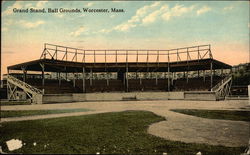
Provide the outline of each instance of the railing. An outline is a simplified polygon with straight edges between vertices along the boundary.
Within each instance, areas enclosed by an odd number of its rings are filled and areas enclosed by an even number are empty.
[[[227,76],[223,79],[210,90],[216,92],[221,88],[219,87],[221,87],[225,84],[229,82],[232,78],[232,75],[231,74]]]
[[[82,63],[88,62],[92,63],[103,62],[107,63],[116,62],[114,63],[123,62],[137,62],[135,63],[141,62],[145,62],[147,63],[154,62],[158,63],[163,62],[174,62],[195,60],[199,60],[208,58],[212,58],[211,47],[210,45],[203,45],[181,48],[165,50],[157,50],[138,49],[134,50],[128,49],[112,49],[96,50],[82,49],[56,45],[45,43],[43,52],[41,55],[40,59],[49,59],[66,61],[79,62],[84,62]]]
[[[27,89],[30,93],[43,94],[42,90],[41,90],[30,85],[14,77],[10,75],[7,75],[7,80],[13,84],[18,86],[19,87],[23,89]]]

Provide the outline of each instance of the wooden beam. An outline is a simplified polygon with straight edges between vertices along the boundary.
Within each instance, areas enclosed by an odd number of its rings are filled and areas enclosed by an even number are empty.
[[[82,84],[83,92],[84,94],[86,92],[85,79],[85,68],[83,66],[82,71],[82,82],[83,86]]]

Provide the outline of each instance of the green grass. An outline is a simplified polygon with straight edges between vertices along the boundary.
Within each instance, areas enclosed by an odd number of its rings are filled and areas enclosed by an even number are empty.
[[[38,115],[55,114],[64,113],[81,112],[90,111],[87,109],[59,109],[55,110],[17,110],[19,111],[14,110],[10,111],[11,110],[1,110],[1,118],[14,117],[29,116]]]
[[[10,101],[1,101],[1,106],[11,105],[9,106],[14,105],[28,105],[32,104],[26,101],[22,101],[24,102],[20,101],[14,101],[16,102]]]
[[[189,115],[191,115],[204,118],[215,119],[233,120],[236,121],[250,121],[250,111],[240,111],[222,110],[205,110],[187,109],[172,109],[171,111],[177,112]]]
[[[8,152],[5,142],[11,139],[21,139],[26,145],[21,148],[12,152],[13,153],[40,153],[87,154],[94,154],[99,151],[102,154],[161,154],[166,151],[170,155],[193,155],[200,151],[205,155],[237,155],[243,152],[244,148],[235,147],[214,146],[202,144],[186,143],[166,140],[159,137],[154,136],[147,133],[148,126],[153,123],[165,120],[165,118],[158,116],[151,112],[143,111],[126,111],[120,112],[98,114],[48,119],[38,120],[2,123],[0,145],[3,146],[3,151]],[[31,145],[36,142],[36,146]]]

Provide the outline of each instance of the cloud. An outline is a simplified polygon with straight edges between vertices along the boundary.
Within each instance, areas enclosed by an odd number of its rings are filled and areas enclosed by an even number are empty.
[[[37,2],[36,6],[37,8],[41,8],[49,1],[46,0],[41,1]]]
[[[86,7],[90,7],[94,4],[91,2],[90,2],[86,4]]]
[[[153,4],[149,5],[147,5],[137,10],[136,15],[136,16],[140,17],[144,15],[153,8],[159,6],[160,4],[160,2],[154,2]]]
[[[29,3],[25,5],[25,8],[29,8],[33,6],[31,5],[33,4]]]
[[[56,12],[55,17],[62,18],[64,17],[64,14],[62,13],[57,13]]]
[[[19,8],[19,9],[23,7],[20,1],[16,1],[13,5],[7,7],[5,11],[3,12],[3,16],[7,16],[13,14],[13,8]]]
[[[142,7],[137,10],[135,15],[133,16],[127,21],[121,24],[114,27],[113,30],[120,31],[127,31],[132,28],[136,27],[139,23],[140,21],[141,23],[142,18],[146,16],[147,14],[148,13],[156,8],[160,5],[160,2],[155,2],[150,5],[146,5]]]
[[[81,34],[83,33],[81,32],[86,32],[86,28],[85,27],[81,27],[75,31],[70,33],[70,35],[76,37],[80,35]]]
[[[136,24],[130,23],[124,23],[119,25],[118,24],[115,28],[114,26],[114,30],[123,31],[127,31],[131,28],[136,27]]]
[[[34,28],[39,26],[40,25],[44,24],[45,22],[41,20],[34,22],[30,22],[22,20],[18,23],[25,28]]]
[[[156,19],[160,15],[166,11],[168,10],[168,6],[166,5],[162,6],[159,10],[157,10],[148,15],[144,18],[142,19],[142,23],[146,24],[149,23],[153,23]]]
[[[211,8],[206,6],[202,7],[201,9],[197,10],[197,15],[199,15],[207,12],[211,10]]]
[[[44,1],[38,1],[34,7],[32,4],[33,3],[29,3],[25,5],[23,5],[21,1],[17,1],[12,5],[7,7],[5,11],[3,11],[3,15],[5,16],[13,14],[13,8],[21,9],[22,8],[27,8],[31,7],[36,8],[40,8],[44,7],[44,6],[48,1],[46,0],[42,0]]]
[[[178,5],[178,4],[176,5],[172,8],[169,10],[168,10],[163,14],[162,15],[162,19],[167,20],[167,21],[171,19],[173,17],[181,16],[187,13],[192,11],[195,7],[194,5],[193,5],[189,7],[185,7],[182,5]]]
[[[99,33],[108,33],[112,30],[110,29],[111,30],[106,29],[102,29],[101,31],[100,29]],[[98,32],[97,32],[97,33],[98,33]]]
[[[198,11],[196,5],[186,6],[177,4],[171,8],[166,4],[164,5],[160,5],[163,3],[159,2],[155,2],[149,5],[146,5],[142,7],[137,10],[134,16],[133,16],[128,20],[109,29],[103,29],[98,32],[103,33],[107,33],[111,32],[115,30],[116,31],[126,32],[133,28],[137,27],[138,26],[145,26],[152,23],[156,22],[156,21],[161,19],[162,20],[168,21],[173,18],[183,16],[188,14],[186,13],[194,13],[201,14],[207,12],[211,10],[211,8],[204,6],[200,9]]]

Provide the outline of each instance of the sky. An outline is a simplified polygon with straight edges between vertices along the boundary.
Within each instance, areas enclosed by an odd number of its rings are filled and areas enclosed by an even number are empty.
[[[2,1],[2,8],[1,17],[2,21],[1,30],[2,73],[5,74],[8,66],[32,60],[39,59],[43,49],[44,43],[49,43],[85,49],[169,49],[200,45],[206,44],[210,44],[213,56],[216,59],[232,65],[249,62],[249,31],[250,27],[249,18],[249,1],[197,1],[199,2],[187,1],[183,2],[179,1],[112,1],[105,2],[99,1],[66,1],[62,2],[58,1]],[[14,13],[13,8],[22,9],[32,8],[39,9],[57,8],[70,9],[80,9],[84,8],[95,9],[108,9],[115,8],[124,10],[124,12],[92,13],[88,12],[74,13]]]

